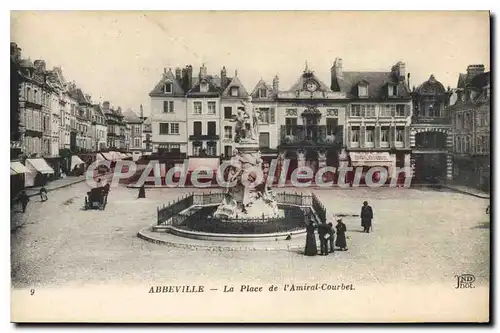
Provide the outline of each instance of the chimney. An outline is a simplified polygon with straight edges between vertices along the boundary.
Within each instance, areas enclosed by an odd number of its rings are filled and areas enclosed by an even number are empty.
[[[273,80],[273,93],[276,95],[278,93],[279,89],[279,79],[278,75],[276,75]]]
[[[191,65],[189,65],[186,67],[187,83],[187,88],[188,90],[192,88],[193,69]]]
[[[404,81],[406,74],[405,63],[402,61],[397,62],[392,68],[392,72],[395,78],[400,81]]]
[[[104,101],[103,104],[103,109],[107,110],[110,109],[110,102],[108,101]]]
[[[407,76],[407,84],[409,88],[410,86],[410,73],[408,73]]]
[[[332,69],[332,77],[342,78],[343,76],[342,59],[338,57],[337,57],[334,62]]]
[[[166,77],[167,72],[167,68],[164,68],[163,77]]]
[[[143,110],[143,106],[141,103],[140,108],[140,117],[142,121],[144,117]],[[176,70],[176,75],[177,73],[177,68]],[[180,72],[180,69],[179,70]]]
[[[484,65],[480,64],[478,65],[469,65],[467,68],[467,81],[469,81],[473,79],[476,75],[484,73],[485,67]]]
[[[175,70],[175,77],[178,82],[181,82],[181,70],[178,66]]]
[[[221,71],[221,88],[224,90],[227,86],[228,85],[227,74],[225,66],[224,65]]]
[[[203,63],[201,67],[200,66],[199,78],[200,80],[206,78],[207,76],[207,69]]]
[[[21,60],[21,50],[15,42],[11,42],[10,47],[10,54],[13,59],[13,60],[17,62]]]

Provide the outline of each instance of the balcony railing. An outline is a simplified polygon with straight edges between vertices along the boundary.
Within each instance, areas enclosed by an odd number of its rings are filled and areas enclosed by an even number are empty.
[[[343,141],[343,126],[330,127],[325,125],[282,125],[280,129],[280,144],[283,145],[342,145]]]
[[[215,141],[219,140],[219,135],[211,134],[204,135],[198,134],[194,134],[189,136],[189,140],[193,141],[196,140],[203,141],[201,140]]]

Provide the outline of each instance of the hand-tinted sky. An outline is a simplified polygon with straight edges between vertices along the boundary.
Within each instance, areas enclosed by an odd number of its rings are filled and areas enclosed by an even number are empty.
[[[209,74],[219,74],[223,64],[232,76],[235,69],[247,90],[251,91],[261,77],[270,82],[277,73],[280,78],[280,90],[289,89],[303,71],[305,60],[321,80],[330,86],[330,68],[335,57],[342,57],[345,71],[389,71],[392,65],[401,60],[406,61],[407,71],[411,73],[411,85],[418,85],[432,74],[446,86],[456,87],[459,72],[465,72],[468,64],[485,64],[488,71],[490,55],[489,17],[488,12],[241,12],[91,12],[12,12],[11,39],[21,47],[23,58],[44,59],[49,67],[61,66],[66,79],[74,81],[96,101],[110,100],[112,105],[138,110],[140,103],[144,105],[145,115],[149,113],[149,93],[160,79],[164,68],[191,65],[196,73],[203,62],[207,67]]]

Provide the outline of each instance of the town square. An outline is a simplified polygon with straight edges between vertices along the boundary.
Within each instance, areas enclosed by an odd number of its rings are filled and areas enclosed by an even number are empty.
[[[328,12],[300,16],[304,19],[285,25],[295,14],[227,12],[133,12],[96,14],[21,12],[11,14],[10,210],[11,282],[14,321],[52,320],[89,321],[221,321],[226,314],[231,321],[289,320],[349,322],[488,321],[491,266],[491,76],[489,60],[489,13],[477,12],[446,13],[359,13],[362,22],[374,20],[375,25],[361,24],[342,34],[353,21],[350,13]],[[69,51],[54,51],[61,44],[47,29],[52,24],[65,33]],[[76,299],[74,314],[58,296]],[[419,23],[418,34],[405,30],[407,22]],[[238,22],[238,29],[228,29],[222,22]],[[294,51],[284,56],[284,45],[294,45]],[[332,38],[336,43],[305,43]],[[84,41],[94,46],[75,52]],[[325,314],[327,307],[336,308],[332,318]],[[441,30],[444,25],[455,28],[453,34]],[[106,297],[115,287],[120,297]],[[470,43],[466,46],[460,42],[466,35]],[[395,37],[398,28],[406,38]],[[129,303],[128,313],[120,306]],[[275,304],[268,311],[263,304]],[[71,288],[82,293],[72,296]]]

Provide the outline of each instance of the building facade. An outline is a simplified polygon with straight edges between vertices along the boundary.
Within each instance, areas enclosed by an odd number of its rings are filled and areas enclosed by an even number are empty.
[[[367,169],[374,166],[387,168],[389,178],[400,176],[392,174],[396,167],[401,168],[405,167],[410,168],[410,131],[412,108],[412,102],[406,76],[405,66],[404,62],[399,62],[386,72],[353,72],[343,71],[342,64],[342,59],[337,58],[331,70],[332,80],[331,90],[335,92],[341,92],[345,94],[346,129],[345,134],[345,144],[349,153],[349,158],[353,167],[362,167]]]
[[[138,116],[132,109],[127,109],[124,113],[124,120],[130,127],[130,151],[143,151],[143,119]]]
[[[166,152],[166,153],[175,152],[187,154],[188,150],[187,111],[186,99],[185,95],[192,85],[192,67],[187,65],[185,69],[176,68],[175,73],[175,77],[170,69],[165,69],[161,79],[149,94],[150,98],[151,112],[150,118],[151,126],[151,138],[152,150],[159,153]]]
[[[412,125],[410,135],[410,146],[412,150],[411,164],[413,176],[413,181],[420,183],[436,182],[441,180],[452,179],[452,158],[453,134],[451,122],[451,118],[448,112],[449,102],[452,93],[450,88],[446,89],[432,74],[429,79],[412,91],[413,105]]]
[[[278,149],[280,159],[287,158],[290,162],[289,173],[297,167],[307,166],[315,170],[328,165],[338,167],[338,155],[343,145],[346,95],[344,91],[333,91],[314,74],[306,65],[305,69],[296,82],[291,88],[285,91],[279,91],[278,79],[275,78],[272,92],[275,96],[277,108],[276,119],[279,129]]]
[[[491,165],[490,143],[491,139],[490,107],[491,101],[490,82],[490,72],[485,72],[485,65],[469,65],[466,73],[460,74],[457,86],[457,101],[449,108],[453,127],[453,179],[459,183],[486,191],[490,191]]]

